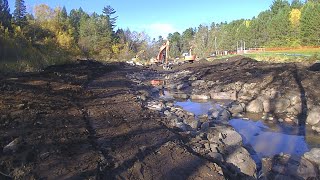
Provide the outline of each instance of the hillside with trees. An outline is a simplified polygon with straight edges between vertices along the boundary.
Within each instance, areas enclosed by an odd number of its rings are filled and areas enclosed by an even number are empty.
[[[0,68],[6,70],[31,71],[40,69],[49,65],[64,63],[71,59],[82,58],[105,60],[129,60],[141,51],[144,60],[155,56],[159,47],[163,42],[164,36],[153,40],[145,32],[137,32],[126,29],[116,28],[117,20],[116,11],[109,5],[104,6],[102,14],[93,13],[89,14],[81,9],[73,9],[68,13],[65,7],[52,8],[45,4],[36,5],[32,14],[27,14],[24,0],[16,0],[14,10],[11,15],[7,0],[0,0],[0,32],[0,41],[1,45],[0,54]],[[198,28],[188,28],[181,34],[177,32],[169,34],[167,38],[171,41],[171,57],[178,57],[192,46],[196,54],[201,57],[205,57],[218,50],[235,50],[239,44],[246,43],[246,47],[286,47],[295,48],[303,46],[320,46],[320,2],[316,0],[310,0],[303,3],[298,0],[293,0],[291,4],[285,0],[275,0],[269,9],[250,19],[243,19],[218,23],[212,22],[210,26],[200,24]]]
[[[307,46],[316,47],[320,47],[320,33],[319,29],[320,25],[320,1],[316,0],[310,0],[304,3],[298,0],[294,0],[290,3],[285,0],[274,0],[269,9],[250,19],[245,19],[235,20],[229,23],[225,22],[217,23],[214,22],[210,25],[200,25],[196,28],[192,28],[186,29],[181,35],[177,32],[169,35],[169,39],[173,45],[171,55],[172,56],[177,56],[186,51],[190,46],[194,46],[195,53],[201,57],[206,57],[217,50],[219,51],[226,50],[233,51],[237,49],[237,45],[239,46],[245,42],[245,46],[249,48],[267,47],[272,48],[297,48]]]

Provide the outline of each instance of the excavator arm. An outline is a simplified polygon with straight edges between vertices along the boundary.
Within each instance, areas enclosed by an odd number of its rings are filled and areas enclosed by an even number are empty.
[[[168,62],[169,50],[170,46],[170,43],[167,39],[166,43],[165,43],[161,46],[158,54],[156,60],[157,58],[157,61],[163,64],[163,63],[167,64]]]

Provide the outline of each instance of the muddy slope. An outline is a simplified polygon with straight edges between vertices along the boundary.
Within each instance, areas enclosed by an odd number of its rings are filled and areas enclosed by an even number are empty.
[[[224,172],[218,165],[199,156],[186,147],[181,136],[161,123],[159,115],[144,108],[141,103],[136,97],[137,90],[131,80],[126,78],[126,74],[140,69],[127,66],[123,64],[114,64],[104,65],[98,62],[86,61],[80,61],[74,64],[51,67],[40,73],[19,74],[1,77],[0,88],[0,112],[1,116],[0,127],[0,144],[1,148],[0,155],[0,179],[115,179],[186,179],[205,178],[224,179]]]

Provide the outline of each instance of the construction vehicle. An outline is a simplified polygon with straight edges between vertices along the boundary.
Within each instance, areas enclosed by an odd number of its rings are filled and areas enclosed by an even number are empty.
[[[187,61],[192,62],[196,59],[196,55],[192,55],[192,50],[193,46],[191,46],[189,50],[189,54],[185,56],[184,55],[184,60]]]
[[[171,43],[167,40],[160,48],[159,52],[156,59],[156,64],[162,64],[164,69],[171,69],[171,65],[168,60],[169,56],[170,44]],[[192,55],[192,45],[189,50],[189,54],[186,56],[184,56],[184,60],[186,61],[193,62],[196,58],[196,56],[194,55]]]

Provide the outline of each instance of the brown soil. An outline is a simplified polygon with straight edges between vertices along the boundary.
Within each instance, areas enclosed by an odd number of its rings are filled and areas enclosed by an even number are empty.
[[[126,74],[140,69],[127,66],[123,64],[114,64],[104,65],[100,63],[87,61],[81,61],[74,64],[51,67],[40,73],[27,73],[2,76],[0,84],[0,111],[1,117],[0,132],[0,179],[119,179],[187,179],[206,178],[223,179],[223,172],[219,166],[193,153],[184,145],[182,136],[161,123],[161,117],[156,113],[143,108],[142,104],[136,97],[136,89],[133,82],[126,78]],[[13,150],[4,152],[1,150],[13,140],[18,140],[17,144]]]
[[[151,89],[148,87],[137,87],[133,81],[127,78],[126,74],[147,69],[128,66],[120,63],[104,65],[93,61],[79,61],[70,65],[52,66],[42,72],[5,75],[0,76],[0,179],[129,179],[215,179],[234,178],[222,164],[218,165],[194,152],[186,144],[187,139],[179,133],[163,124],[162,117],[157,113],[144,108],[143,103],[137,97],[139,90]],[[307,66],[296,64],[267,64],[238,56],[212,63],[204,61],[174,67],[174,71],[189,69],[201,73],[202,79],[227,83],[239,81],[251,82],[259,82],[270,75],[274,76],[274,81],[280,84],[282,92],[292,88],[299,88],[302,95],[313,100],[313,104],[320,104],[320,90],[318,81],[320,74],[318,70],[308,70]],[[7,145],[14,140],[18,142],[14,149],[8,152],[1,151]],[[164,72],[157,67],[158,72]]]

